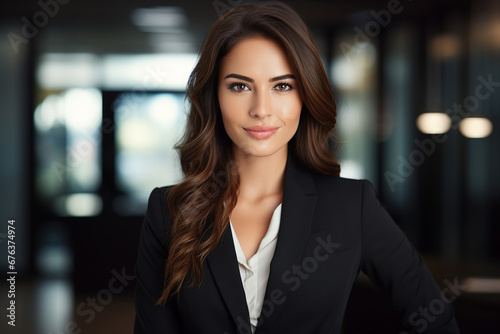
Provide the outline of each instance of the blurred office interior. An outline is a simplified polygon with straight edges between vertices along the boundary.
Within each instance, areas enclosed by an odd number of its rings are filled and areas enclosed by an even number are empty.
[[[155,0],[135,1],[23,0],[4,3],[0,12],[0,137],[1,159],[0,170],[1,254],[7,254],[7,220],[16,219],[17,331],[25,333],[132,333],[134,316],[133,297],[133,273],[141,225],[149,193],[154,187],[172,184],[182,178],[174,145],[182,134],[188,106],[183,92],[207,30],[218,17],[243,0],[189,1]],[[311,28],[333,87],[338,107],[337,137],[342,142],[338,152],[344,177],[371,179],[391,215],[422,255],[441,288],[454,284],[457,288],[453,304],[462,333],[500,333],[500,82],[500,2],[493,0],[351,0],[347,1],[297,0],[285,1],[297,11]],[[344,333],[399,333],[402,329],[386,295],[360,275],[346,311]],[[0,258],[1,273],[8,273],[7,255]],[[1,333],[14,333],[4,319],[0,324]],[[7,295],[6,284],[0,284],[1,300]]]

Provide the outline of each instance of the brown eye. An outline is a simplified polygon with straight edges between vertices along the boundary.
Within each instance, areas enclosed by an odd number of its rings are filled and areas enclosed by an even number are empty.
[[[234,83],[228,88],[231,90],[235,92],[242,92],[246,90],[247,90],[248,86],[242,83]]]
[[[291,85],[287,83],[280,83],[276,85],[275,88],[276,89],[281,92],[285,92],[291,90],[293,88],[292,85]]]

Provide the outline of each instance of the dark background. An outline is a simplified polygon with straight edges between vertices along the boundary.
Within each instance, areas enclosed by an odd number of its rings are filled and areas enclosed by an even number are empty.
[[[97,66],[96,76],[82,85],[82,80],[73,76],[77,69],[67,66],[67,74],[42,71],[47,63],[56,64],[76,54],[102,65],[109,55],[117,56],[197,54],[209,27],[223,12],[244,1],[98,1],[92,0],[28,1],[3,2],[0,11],[0,214],[0,264],[3,275],[7,276],[7,221],[15,218],[16,236],[16,328],[9,326],[4,314],[0,326],[2,333],[131,333],[133,325],[133,272],[144,205],[144,194],[136,195],[133,188],[124,186],[120,171],[130,164],[118,133],[126,127],[117,122],[116,105],[121,99],[141,89],[141,99],[167,94],[182,99],[184,89],[167,85],[111,84],[104,79],[112,75]],[[452,282],[467,286],[458,293],[453,303],[462,333],[500,333],[500,174],[500,2],[491,0],[323,1],[298,1],[285,1],[299,13],[312,30],[334,90],[339,109],[338,136],[343,143],[339,152],[345,177],[367,178],[372,181],[391,215],[423,256],[441,288]],[[50,96],[63,97],[72,88],[94,89],[100,97],[100,118],[92,153],[98,177],[91,178],[86,171],[76,184],[73,178],[80,174],[48,172],[44,169],[56,162],[69,164],[72,155],[70,125],[61,124],[42,130],[36,119],[36,111]],[[347,309],[344,333],[399,333],[401,329],[385,295],[360,276]],[[177,26],[141,27],[133,23],[134,9],[164,7],[184,18]],[[439,111],[451,117],[452,127],[440,136],[421,133],[416,124],[419,114]],[[494,129],[486,138],[467,138],[458,127],[460,119],[471,116],[487,118]],[[89,200],[99,203],[86,213],[60,210],[61,202],[69,206],[70,197],[79,209]],[[158,186],[165,185],[162,177],[171,172],[166,166],[164,172],[140,170],[138,174],[158,175]],[[7,307],[7,285],[0,282],[1,308]],[[137,144],[146,145],[137,133],[126,134]],[[66,83],[61,86],[46,84],[54,78]],[[22,27],[39,20],[35,30]],[[484,80],[494,82],[486,88]],[[119,72],[126,73],[129,67],[125,66]],[[153,189],[143,184],[144,192]]]

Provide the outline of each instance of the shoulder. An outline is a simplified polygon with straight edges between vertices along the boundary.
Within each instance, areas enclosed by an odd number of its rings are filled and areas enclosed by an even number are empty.
[[[148,212],[152,210],[166,209],[166,203],[167,196],[170,190],[173,186],[174,185],[169,186],[157,187],[152,190],[149,196],[147,208]]]
[[[153,189],[149,197],[147,208],[143,223],[142,230],[161,240],[163,240],[168,233],[172,225],[172,221],[168,210],[166,198],[172,186],[166,186],[164,187],[158,187]]]
[[[150,199],[148,200],[154,199],[158,197],[165,199],[168,193],[173,186],[174,185],[170,185],[170,186],[157,187],[153,189],[150,195]]]
[[[153,215],[168,215],[167,208],[167,204],[166,200],[168,193],[173,186],[166,186],[164,187],[157,187],[153,189],[149,196],[147,207],[146,217]]]
[[[322,206],[343,217],[349,217],[354,220],[360,222],[373,215],[386,210],[378,195],[372,183],[368,180],[364,179],[356,180],[333,176],[314,174],[313,177],[318,197],[318,203]]]
[[[314,179],[316,188],[319,194],[340,194],[344,197],[347,197],[352,200],[357,199],[362,200],[364,196],[377,197],[376,192],[371,182],[366,179],[350,179],[336,176],[317,174],[313,174],[313,179]]]

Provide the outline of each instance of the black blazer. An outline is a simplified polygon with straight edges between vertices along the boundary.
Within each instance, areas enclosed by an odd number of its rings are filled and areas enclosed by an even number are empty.
[[[424,265],[420,256],[382,206],[369,182],[315,174],[300,167],[296,159],[289,153],[286,168],[282,212],[277,244],[270,271],[263,308],[256,334],[273,333],[321,334],[339,333],[350,292],[360,270],[367,274],[373,282],[390,293],[394,308],[401,316],[405,329],[413,333],[459,333],[451,306],[441,293],[433,278]],[[164,307],[153,306],[163,289],[164,267],[169,242],[165,237],[171,225],[171,220],[165,206],[165,196],[169,187],[153,189],[142,228],[138,258],[135,270],[137,282],[135,296],[136,317],[134,333],[250,334],[249,316],[231,233],[228,227],[221,242],[209,255],[204,264],[204,279],[200,288],[182,287],[179,300],[172,298]],[[429,315],[429,307],[438,311]]]

